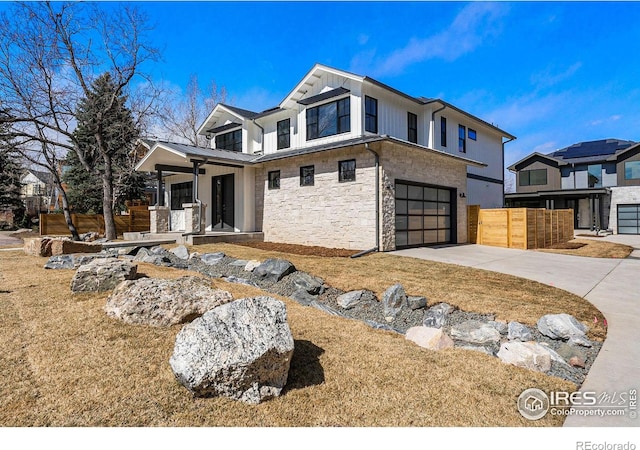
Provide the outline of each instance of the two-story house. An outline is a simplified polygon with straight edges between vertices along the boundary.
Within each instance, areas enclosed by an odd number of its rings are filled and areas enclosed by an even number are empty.
[[[467,241],[466,204],[480,204],[485,207],[500,207],[503,203],[503,144],[514,136],[442,100],[410,96],[370,78],[317,64],[276,107],[258,113],[225,104],[217,104],[198,131],[210,141],[210,147],[202,148],[166,142],[156,142],[137,166],[137,170],[155,172],[158,180],[158,197],[170,212],[170,229],[190,231],[193,216],[182,205],[206,204],[206,230],[261,231],[266,241],[385,251],[403,247]]]
[[[25,171],[21,178],[22,190],[22,197],[26,210],[26,214],[31,216],[36,215],[42,212],[47,212],[53,206],[52,199],[55,198],[55,189],[51,173],[30,169]]]
[[[607,139],[578,143],[547,154],[534,153],[507,168],[516,174],[516,193],[505,194],[506,205],[512,207],[538,207],[552,209],[571,208],[575,211],[575,229],[610,229],[617,233],[640,234],[640,143],[615,139]]]

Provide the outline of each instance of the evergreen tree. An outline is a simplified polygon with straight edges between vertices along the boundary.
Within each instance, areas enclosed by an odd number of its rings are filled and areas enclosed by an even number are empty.
[[[87,172],[101,181],[102,191],[102,206],[105,223],[105,230],[107,239],[115,239],[115,225],[112,215],[118,199],[114,196],[114,187],[121,188],[122,181],[132,174],[133,170],[129,162],[129,153],[138,134],[131,112],[126,106],[126,97],[113,81],[111,75],[107,72],[94,80],[88,95],[79,102],[76,114],[78,125],[73,134],[78,159]],[[127,177],[121,177],[124,173]]]
[[[89,214],[101,214],[103,209],[103,193],[102,184],[100,178],[93,173],[89,172],[84,168],[75,152],[71,151],[67,154],[65,167],[67,167],[62,178],[67,187],[66,191],[68,200],[72,210],[74,213]],[[89,163],[94,168],[96,164],[96,161],[90,158]]]
[[[25,207],[21,197],[21,184],[20,180],[22,171],[22,167],[17,162],[16,155],[11,153],[9,142],[3,137],[5,133],[0,130],[0,209],[8,210],[12,210],[14,215],[14,226],[23,226],[26,220],[25,213]]]

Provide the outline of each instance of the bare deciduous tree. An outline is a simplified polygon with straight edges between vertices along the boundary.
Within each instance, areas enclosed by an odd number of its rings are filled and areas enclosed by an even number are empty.
[[[0,17],[0,91],[5,112],[0,120],[10,126],[9,135],[16,143],[16,147],[26,159],[48,170],[54,177],[56,184],[62,192],[63,208],[72,233],[77,239],[77,234],[72,226],[66,198],[60,180],[60,157],[70,150],[75,152],[87,171],[93,171],[83,150],[77,145],[73,132],[76,126],[75,115],[79,99],[90,96],[94,79],[106,71],[110,73],[116,87],[111,99],[104,102],[104,109],[94,116],[99,125],[117,96],[130,93],[134,79],[144,77],[141,68],[144,64],[157,59],[157,50],[149,45],[146,37],[150,30],[145,16],[136,8],[129,5],[119,6],[102,4],[33,2],[29,3],[16,3]],[[113,175],[108,173],[103,175],[105,232],[108,239],[115,239],[116,235],[112,206],[113,186]],[[96,145],[93,151],[102,156],[108,155],[108,144],[97,125],[95,135]],[[144,105],[138,105],[137,111],[148,111],[155,98],[152,94]],[[153,84],[147,79],[146,87]]]
[[[197,134],[198,129],[213,109],[217,103],[223,103],[228,99],[225,87],[219,89],[215,81],[211,81],[206,90],[201,89],[197,76],[192,74],[186,88],[185,94],[174,92],[170,99],[164,106],[162,111],[161,124],[168,133],[170,138],[184,141],[190,145],[199,146],[207,146],[206,138]]]

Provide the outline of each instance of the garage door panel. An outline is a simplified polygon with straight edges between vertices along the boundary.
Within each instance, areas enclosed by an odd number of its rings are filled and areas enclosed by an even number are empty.
[[[634,204],[632,205],[617,205],[618,233],[621,234],[640,234],[640,204]]]

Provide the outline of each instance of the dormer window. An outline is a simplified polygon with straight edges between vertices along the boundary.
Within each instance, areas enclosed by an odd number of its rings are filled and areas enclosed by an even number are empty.
[[[239,152],[242,152],[242,129],[237,130],[217,135],[216,134],[215,141],[216,149],[227,150]]]
[[[306,124],[307,140],[311,140],[333,135],[344,133],[350,131],[350,98],[348,97],[339,100],[314,107],[306,109]]]

